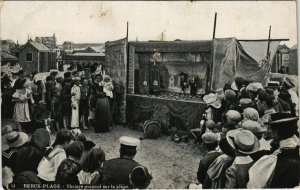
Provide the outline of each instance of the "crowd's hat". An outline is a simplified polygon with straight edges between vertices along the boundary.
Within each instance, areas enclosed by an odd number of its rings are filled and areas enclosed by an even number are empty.
[[[255,135],[251,132],[247,130],[241,129],[236,129],[227,132],[226,137],[229,144],[234,150],[240,153],[247,155],[254,153],[258,151],[260,147],[260,144],[258,140]]]
[[[224,93],[223,88],[217,88],[219,89],[215,89],[217,90],[215,91],[217,95],[220,95]]]
[[[110,76],[108,75],[104,75],[103,77],[103,81],[108,82],[112,81],[111,80]]]
[[[210,105],[216,108],[220,108],[221,107],[221,103],[217,100],[217,94],[211,93],[209,94],[204,96],[203,98],[204,102],[208,105]]]
[[[82,79],[79,77],[73,77],[72,80],[75,81],[80,81]]]
[[[268,81],[266,88],[276,89],[277,88],[281,88],[280,83],[279,81],[270,81],[269,83]]]
[[[293,124],[297,123],[297,122],[299,118],[297,117],[293,117],[291,114],[287,113],[274,113],[270,115],[271,117],[271,121],[263,123],[267,125],[268,125],[275,127],[285,127],[289,125],[293,125]]]
[[[213,130],[216,126],[216,125],[215,121],[211,120],[207,120],[205,124],[207,128]]]
[[[203,134],[202,137],[203,142],[209,144],[213,143],[218,142],[218,135],[215,133],[211,132],[207,132]]]
[[[238,91],[238,89],[236,85],[235,80],[231,85],[231,89],[235,91]]]
[[[124,145],[130,147],[136,147],[140,144],[140,140],[136,138],[127,136],[122,136],[119,140],[121,145]]]
[[[5,150],[6,150],[10,147],[14,147],[13,148],[22,146],[23,145],[27,142],[29,138],[27,134],[23,132],[22,132],[13,131],[5,135],[5,138],[2,138],[2,151]]]
[[[239,102],[240,106],[244,107],[251,106],[252,106],[253,103],[251,99],[247,98],[241,98]]]
[[[261,124],[255,121],[249,120],[245,120],[247,121],[242,122],[241,127],[242,129],[251,131],[254,134],[262,133],[267,131],[267,128],[266,127],[262,127]]]
[[[227,117],[235,121],[240,120],[241,120],[241,115],[238,111],[234,110],[228,110],[226,114]]]
[[[59,71],[55,69],[51,69],[50,72],[50,74],[58,74],[59,72]]]
[[[291,80],[290,78],[286,77],[282,79],[282,86],[286,87],[288,89],[295,87],[295,85]]]
[[[248,92],[252,92],[256,93],[259,89],[263,89],[262,83],[256,82],[252,83],[251,82],[248,86],[247,84],[246,91]]]

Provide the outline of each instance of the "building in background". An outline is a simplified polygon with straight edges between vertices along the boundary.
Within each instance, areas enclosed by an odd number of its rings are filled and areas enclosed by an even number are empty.
[[[34,42],[32,40],[28,40],[28,42],[19,48],[19,62],[23,69],[29,74],[35,71],[40,72],[47,72],[51,69],[56,69],[57,67],[56,60],[56,56],[55,52],[54,52],[42,43]]]
[[[289,74],[298,75],[298,63],[297,48],[297,44],[295,45],[294,46],[290,48],[289,61]]]
[[[6,51],[2,51],[1,49],[1,65],[5,65],[9,63],[11,64],[9,65],[14,65],[18,62],[18,58],[15,56]]]
[[[289,62],[290,52],[290,48],[288,47],[284,44],[285,45],[280,45],[279,44],[278,49],[275,55],[275,58],[274,58],[271,70],[272,73],[285,73],[289,74],[290,73]]]
[[[55,49],[57,46],[56,44],[57,40],[55,34],[55,32],[52,37],[36,37],[34,41],[34,42],[41,43],[42,43],[46,46],[51,50]]]
[[[8,52],[10,52],[10,49],[16,45],[14,41],[10,39],[5,39],[7,40],[1,40],[1,50]]]

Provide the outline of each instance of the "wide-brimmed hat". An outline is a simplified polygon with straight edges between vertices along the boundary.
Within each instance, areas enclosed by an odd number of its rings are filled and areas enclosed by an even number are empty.
[[[256,152],[260,149],[260,145],[259,141],[255,135],[251,132],[247,130],[241,129],[237,129],[229,131],[228,131],[226,135],[227,140],[230,146],[236,151],[243,154],[248,155]]]
[[[295,87],[295,84],[290,80],[292,79],[286,77],[282,79],[282,87],[287,88],[285,89],[289,89]]]
[[[15,148],[15,147],[19,147],[23,145],[27,142],[29,138],[27,134],[23,132],[22,132],[13,131],[7,134],[6,134],[4,138],[2,138],[2,151],[5,150],[6,150],[10,147]],[[3,149],[4,148],[6,149]]]
[[[275,127],[282,127],[289,126],[287,125],[298,123],[296,122],[300,119],[297,117],[293,117],[291,114],[287,113],[274,113],[270,115],[271,117],[271,121],[267,122],[264,122],[264,124],[269,125]]]
[[[204,102],[208,105],[210,105],[216,108],[220,108],[221,107],[221,103],[219,102],[217,98],[217,94],[211,93],[209,94],[204,96],[203,98]]]

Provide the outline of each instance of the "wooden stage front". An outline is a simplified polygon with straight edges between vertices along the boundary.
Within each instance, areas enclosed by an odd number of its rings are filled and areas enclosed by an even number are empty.
[[[143,123],[147,120],[155,120],[159,122],[162,126],[164,132],[169,131],[172,127],[176,127],[178,130],[185,131],[195,128],[199,127],[200,120],[202,115],[205,111],[206,105],[203,101],[195,100],[190,100],[176,99],[165,97],[161,97],[142,95],[136,95],[126,94],[126,112],[127,124],[130,128],[138,130],[142,130]]]

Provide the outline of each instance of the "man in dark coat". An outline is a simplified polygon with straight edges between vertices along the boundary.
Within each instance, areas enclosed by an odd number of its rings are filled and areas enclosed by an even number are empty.
[[[108,160],[104,163],[102,168],[103,174],[102,180],[103,188],[109,188],[111,189],[116,188],[120,188],[125,189],[132,188],[130,182],[129,176],[135,167],[140,166],[140,164],[133,160],[133,159],[136,154],[136,149],[137,145],[141,142],[138,139],[131,137],[124,136],[120,138],[120,158],[116,158],[114,159]]]
[[[281,188],[279,189],[288,188],[293,188],[299,185],[300,173],[300,168],[299,145],[298,146],[299,139],[295,135],[297,128],[297,124],[298,118],[294,117],[290,114],[282,113],[275,113],[271,115],[271,121],[265,123],[270,126],[275,143],[274,142],[272,148],[276,149],[272,155],[263,157],[255,163],[251,169],[250,168],[249,174],[251,177],[247,185],[247,188]],[[265,172],[261,175],[261,171]],[[278,146],[274,147],[275,144]]]
[[[199,167],[197,173],[197,178],[199,182],[200,183],[204,185],[205,179],[206,181],[207,171],[209,167],[214,161],[217,157],[221,155],[221,152],[216,151],[216,149],[218,145],[218,138],[217,134],[211,132],[207,132],[202,135],[202,140],[208,151],[206,155],[200,160]],[[202,187],[205,188],[210,188],[211,183],[206,183],[207,185],[207,187]]]

